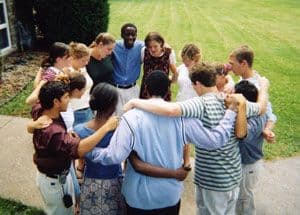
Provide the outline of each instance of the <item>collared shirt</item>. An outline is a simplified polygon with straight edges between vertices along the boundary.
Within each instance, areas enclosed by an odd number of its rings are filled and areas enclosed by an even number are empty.
[[[231,137],[228,143],[221,148],[214,150],[209,150],[201,148],[197,146],[195,148],[196,155],[195,162],[195,170],[194,183],[202,188],[222,192],[226,192],[231,190],[238,186],[241,180],[242,175],[241,168],[241,160],[239,151],[238,142],[233,131],[232,132]],[[207,93],[207,94],[187,100],[183,102],[178,102],[181,108],[183,117],[196,117],[203,121],[204,127],[211,128],[217,125],[224,115],[225,109],[224,99],[216,93]],[[247,116],[254,116],[259,114],[259,104],[247,102]]]
[[[247,137],[242,140],[240,140],[239,145],[241,155],[242,163],[243,164],[251,164],[257,161],[263,157],[263,136],[262,132],[267,120],[267,118],[266,114],[265,114],[261,116],[251,117],[247,120]]]
[[[113,83],[116,84],[126,86],[135,83],[139,77],[141,69],[142,60],[141,55],[141,51],[144,46],[144,42],[142,41],[136,40],[132,48],[128,49],[126,48],[124,44],[124,40],[118,40],[115,47],[113,51],[112,59],[114,70],[113,75],[112,73]]]
[[[228,142],[235,118],[236,114],[229,110],[219,126],[210,130],[204,128],[201,122],[197,119],[188,119],[177,117],[165,117],[157,115],[137,109],[134,109],[124,114],[121,121],[112,138],[109,146],[104,149],[93,150],[91,156],[95,162],[100,162],[107,165],[121,162],[126,159],[132,150],[136,151],[142,160],[148,163],[172,169],[177,169],[182,165],[183,151],[184,143],[191,142],[203,147],[211,149],[220,147],[226,142]],[[182,191],[183,183],[175,179],[149,177],[136,172],[132,167],[129,162],[126,169],[125,178],[122,187],[122,192],[128,204],[132,207],[148,210],[151,209],[162,208],[174,205],[179,201]]]
[[[47,127],[43,129],[35,129],[33,135],[33,142],[35,150],[34,161],[39,171],[46,174],[60,174],[64,170],[69,169],[72,159],[78,159],[78,147],[80,140],[78,136],[74,136],[68,133],[65,125],[60,115],[59,119],[53,119],[53,122]],[[32,116],[34,120],[41,116],[43,110],[39,104],[33,106],[32,112]]]

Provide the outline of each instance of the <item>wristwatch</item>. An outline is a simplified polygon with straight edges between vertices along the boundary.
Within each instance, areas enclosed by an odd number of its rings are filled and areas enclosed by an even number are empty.
[[[185,164],[187,165],[183,165],[184,170],[187,171],[191,171],[192,169],[192,165],[190,164]]]

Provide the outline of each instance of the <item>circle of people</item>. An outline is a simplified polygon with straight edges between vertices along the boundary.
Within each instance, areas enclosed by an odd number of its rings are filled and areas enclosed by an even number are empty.
[[[116,40],[110,33],[100,33],[89,47],[82,43],[72,42],[68,45],[57,41],[50,47],[48,57],[44,59],[34,81],[34,90],[25,101],[32,106],[31,119],[27,125],[28,132],[33,134],[34,153],[33,159],[37,169],[37,185],[45,205],[44,210],[48,214],[179,214],[181,197],[183,190],[183,181],[191,170],[190,145],[195,144],[194,180],[197,214],[255,214],[255,207],[253,190],[259,178],[263,155],[263,141],[274,142],[275,136],[272,130],[276,121],[268,97],[269,81],[252,68],[254,57],[253,50],[245,44],[235,49],[229,54],[229,63],[208,63],[200,61],[202,54],[197,45],[191,43],[184,46],[180,53],[183,64],[176,68],[175,52],[158,32],[151,32],[147,34],[144,41],[137,40],[137,27],[131,23],[126,23],[121,28],[121,40]],[[177,102],[171,102],[171,83],[178,82]],[[236,85],[229,74],[230,71],[241,78]],[[136,86],[143,65],[143,72],[140,86]]]

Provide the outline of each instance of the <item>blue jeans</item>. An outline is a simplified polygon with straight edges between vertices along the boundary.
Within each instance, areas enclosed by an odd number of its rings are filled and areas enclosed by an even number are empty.
[[[86,108],[82,109],[74,111],[74,119],[75,117],[73,127],[77,125],[78,124],[84,123],[90,120],[94,117],[92,110],[89,108]]]
[[[72,161],[70,169],[70,174],[72,178],[73,182],[75,196],[78,197],[80,196],[80,188],[78,180],[76,174],[75,168],[73,162],[74,161]]]

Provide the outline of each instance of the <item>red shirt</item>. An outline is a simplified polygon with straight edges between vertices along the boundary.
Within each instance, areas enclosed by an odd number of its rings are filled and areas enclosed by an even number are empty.
[[[34,163],[36,164],[39,171],[46,174],[60,174],[62,171],[70,168],[71,160],[79,158],[77,152],[80,139],[78,136],[67,132],[66,127],[61,116],[56,119],[52,119],[53,121],[49,126],[43,129],[35,129],[33,135],[33,142],[35,150],[34,159]],[[31,116],[35,120],[42,115],[43,110],[39,103],[32,108]]]

